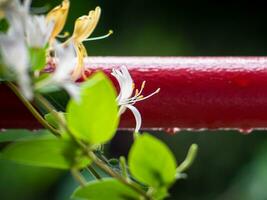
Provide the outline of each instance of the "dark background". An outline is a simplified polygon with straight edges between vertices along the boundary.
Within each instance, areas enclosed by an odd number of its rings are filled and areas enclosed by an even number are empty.
[[[102,8],[102,16],[93,36],[103,35],[113,28],[115,33],[108,39],[86,43],[89,56],[179,56],[263,56],[267,54],[266,6],[258,1],[190,1],[168,0],[162,1],[156,0],[152,1],[146,0],[71,0],[71,8],[65,30],[72,32],[75,19],[93,9],[98,5]],[[255,131],[248,135],[243,135],[235,131],[195,132],[181,132],[172,136],[161,133],[153,133],[168,144],[175,154],[177,159],[180,163],[185,156],[187,150],[191,143],[196,143],[200,146],[198,158],[188,172],[188,178],[177,182],[171,189],[171,195],[170,199],[199,200],[267,200],[267,131]],[[44,168],[28,167],[7,162],[0,161],[0,199],[41,199],[66,200],[73,190],[76,184],[67,172]],[[108,147],[115,156],[125,154],[131,141],[131,133],[120,133]],[[43,6],[50,8],[60,3],[60,1],[47,1],[35,0],[33,3],[34,7]]]

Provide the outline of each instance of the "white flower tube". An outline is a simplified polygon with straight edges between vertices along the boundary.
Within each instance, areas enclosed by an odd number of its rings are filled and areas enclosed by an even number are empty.
[[[66,46],[55,42],[54,46],[56,59],[55,58],[56,63],[56,67],[55,70],[52,75],[48,78],[42,81],[37,83],[35,86],[36,89],[40,89],[47,86],[51,85],[55,85],[59,87],[63,88],[68,92],[71,97],[77,100],[79,100],[80,89],[79,84],[74,81],[71,76],[74,69],[76,65],[77,61],[73,45],[71,42]]]
[[[47,44],[53,29],[54,25],[54,24],[52,21],[48,23],[47,22],[45,16],[41,15],[40,16],[34,15],[32,16],[28,16],[26,22],[26,30],[25,28],[26,39],[28,46],[36,48],[42,48]]]
[[[0,37],[0,48],[2,57],[6,66],[12,70],[16,75],[18,82],[19,85],[25,97],[31,100],[33,96],[31,87],[31,83],[28,70],[29,66],[29,61],[28,50],[24,40],[24,35],[21,35],[21,33],[16,31],[13,26],[8,29],[9,30],[7,34],[1,34]]]

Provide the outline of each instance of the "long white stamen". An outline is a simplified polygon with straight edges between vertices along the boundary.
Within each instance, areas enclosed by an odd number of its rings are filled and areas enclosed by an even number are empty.
[[[141,98],[141,99],[136,100],[139,101],[147,99],[156,94],[160,92],[160,88],[158,88],[158,89],[149,95],[146,96]]]
[[[149,98],[154,95],[160,92],[160,88],[157,89],[157,90],[150,94],[144,97],[142,96],[136,96],[132,97],[121,103],[121,105],[132,104],[136,103],[137,102],[142,101]]]
[[[143,81],[139,92],[136,93],[135,96],[140,96],[145,86],[146,82],[147,81]],[[138,91],[138,90],[137,89],[137,91]]]
[[[109,32],[105,35],[97,37],[89,38],[82,41],[92,41],[104,39],[108,37],[113,34],[113,30],[109,30]]]

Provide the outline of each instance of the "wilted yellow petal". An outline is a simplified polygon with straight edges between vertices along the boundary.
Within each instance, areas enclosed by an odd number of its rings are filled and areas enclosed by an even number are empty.
[[[57,6],[48,13],[46,18],[48,22],[51,22],[51,20],[54,24],[54,28],[50,37],[50,42],[61,32],[65,24],[67,17],[69,9],[70,4],[69,0],[63,0],[62,4]]]
[[[72,74],[72,80],[76,80],[83,76],[84,72],[84,57],[87,57],[87,52],[85,46],[81,43],[90,36],[98,23],[101,14],[101,10],[100,7],[96,7],[95,10],[90,11],[88,14],[80,17],[76,20],[72,37],[64,43],[68,43],[71,39],[74,43],[74,45],[77,56],[77,64],[75,69]]]
[[[75,48],[77,55],[77,63],[75,68],[72,74],[72,79],[75,80],[79,79],[83,74],[84,72],[84,56],[85,58],[87,56],[87,52],[83,44],[81,43],[74,43]]]
[[[73,35],[73,39],[78,42],[81,42],[90,36],[94,30],[99,20],[101,14],[101,10],[100,7],[96,7],[96,9],[92,11],[90,11],[88,15],[79,17],[75,22],[75,25]]]
[[[88,26],[92,21],[90,20],[91,18],[91,16],[83,15],[85,16],[82,16],[77,19],[76,19],[74,28],[73,37],[72,35],[73,40],[77,41],[78,42],[82,42],[82,41],[86,34],[85,32]]]
[[[100,7],[96,7],[94,14],[94,18],[93,22],[94,22],[90,27],[88,26],[86,33],[87,31],[87,37],[85,39],[89,37],[92,33],[96,27],[99,21],[101,14],[101,9]]]

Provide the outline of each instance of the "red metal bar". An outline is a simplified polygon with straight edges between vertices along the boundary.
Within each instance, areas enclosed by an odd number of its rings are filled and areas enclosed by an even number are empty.
[[[138,88],[144,79],[147,82],[144,93],[149,94],[159,87],[161,88],[160,93],[147,100],[136,103],[136,107],[140,110],[143,120],[142,128],[162,128],[171,131],[175,128],[189,129],[201,129],[206,128],[210,129],[229,128],[248,130],[252,128],[267,128],[267,57],[90,57],[86,59],[86,64],[88,71],[102,69],[110,76],[111,68],[123,65],[127,66]],[[122,117],[120,127],[125,128],[134,127],[135,123],[130,112],[126,112]],[[9,120],[12,126],[16,123],[21,123],[27,118],[22,116],[21,110],[17,112],[17,121],[11,117]],[[3,97],[1,102],[1,113],[2,113],[4,106],[8,111],[10,103],[3,102]],[[3,118],[1,114],[0,125],[0,127],[4,127]],[[1,88],[1,97],[4,96]],[[110,78],[117,84],[113,77]],[[4,97],[6,102],[9,98]]]

